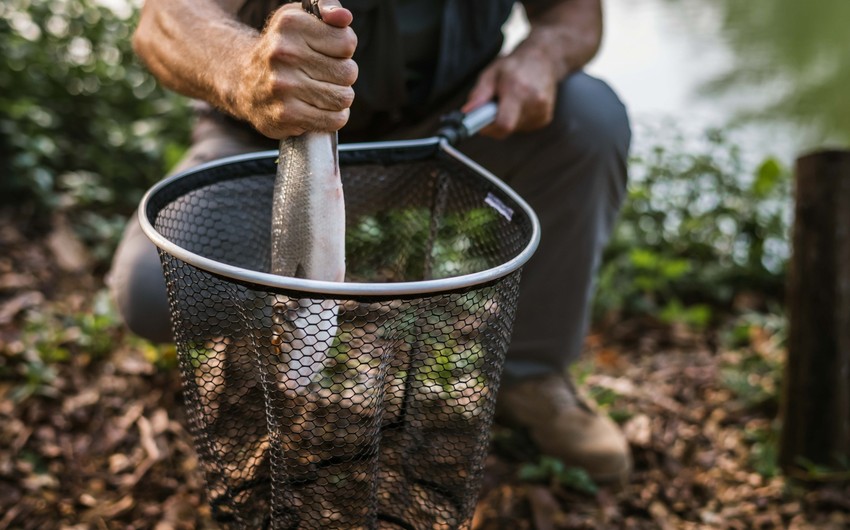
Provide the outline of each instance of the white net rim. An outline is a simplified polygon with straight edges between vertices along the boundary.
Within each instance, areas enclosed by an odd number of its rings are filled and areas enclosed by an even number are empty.
[[[494,282],[520,269],[531,257],[536,250],[540,239],[540,223],[534,211],[515,191],[497,177],[455,149],[443,139],[435,137],[421,140],[348,144],[340,145],[338,150],[342,151],[419,148],[433,145],[471,169],[490,182],[518,205],[531,224],[532,230],[526,245],[515,257],[497,266],[474,273],[438,279],[407,282],[382,283],[338,282],[321,281],[281,276],[233,266],[194,253],[172,242],[155,229],[147,215],[148,205],[154,196],[177,181],[200,172],[232,164],[277,157],[277,151],[263,151],[218,159],[164,179],[148,190],[144,196],[138,209],[138,218],[144,233],[158,248],[170,255],[201,270],[235,280],[278,289],[320,294],[325,296],[356,297],[395,297],[457,291]]]

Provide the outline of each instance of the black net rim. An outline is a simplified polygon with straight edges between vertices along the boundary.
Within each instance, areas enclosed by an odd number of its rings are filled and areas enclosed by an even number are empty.
[[[422,157],[439,150],[468,167],[502,191],[520,209],[513,214],[526,216],[533,229],[523,250],[510,260],[497,266],[475,273],[433,280],[390,283],[331,282],[280,276],[233,266],[194,253],[170,241],[152,226],[160,209],[155,207],[158,197],[171,191],[176,186],[184,187],[187,181],[211,172],[220,173],[229,167],[277,159],[278,152],[273,150],[246,154],[223,158],[200,165],[162,180],[147,191],[139,205],[138,218],[145,235],[162,251],[202,270],[237,281],[279,289],[334,296],[369,297],[393,297],[452,292],[494,282],[521,268],[536,251],[540,238],[539,220],[530,205],[503,181],[452,147],[446,140],[437,137],[420,140],[347,144],[338,146],[340,153],[356,156],[358,152],[376,151],[391,152],[393,157],[408,158]]]

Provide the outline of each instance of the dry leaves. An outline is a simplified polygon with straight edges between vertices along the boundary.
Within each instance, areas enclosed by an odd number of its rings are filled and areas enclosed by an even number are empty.
[[[0,362],[0,529],[70,529],[151,528],[157,530],[214,528],[181,406],[180,385],[176,372],[154,368],[140,349],[117,337],[114,350],[104,357],[76,356],[37,368],[22,337],[23,316],[29,307],[85,308],[99,280],[79,272],[72,249],[26,237],[8,222],[0,224]],[[586,359],[580,368],[586,375],[584,385],[622,424],[633,450],[635,469],[631,482],[619,490],[603,489],[591,496],[557,483],[533,484],[518,481],[518,469],[535,455],[527,446],[498,452],[489,458],[481,498],[472,527],[478,530],[770,528],[835,529],[850,527],[850,488],[834,486],[807,492],[795,491],[780,477],[764,477],[756,471],[758,435],[771,432],[771,417],[741,404],[721,379],[723,364],[735,361],[736,353],[717,350],[715,337],[638,322],[624,322],[589,340]],[[776,346],[771,336],[753,330],[752,344],[771,355]],[[39,383],[27,394],[16,393],[35,379]],[[55,253],[66,254],[62,267],[50,258]],[[65,332],[62,339],[73,343],[77,335]]]

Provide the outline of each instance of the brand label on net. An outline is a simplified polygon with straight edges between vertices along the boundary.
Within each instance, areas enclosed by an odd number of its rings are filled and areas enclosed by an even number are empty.
[[[515,211],[506,205],[497,197],[491,192],[485,197],[485,202],[503,216],[506,220],[511,221]]]

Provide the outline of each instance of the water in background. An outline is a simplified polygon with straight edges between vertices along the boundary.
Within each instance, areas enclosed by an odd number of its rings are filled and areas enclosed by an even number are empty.
[[[806,80],[806,73],[795,67],[790,54],[782,52],[791,38],[810,44],[810,55],[824,56],[823,51],[847,48],[846,32],[833,31],[825,36],[816,31],[834,10],[841,10],[850,3],[845,0],[823,0],[800,14],[783,4],[793,0],[751,0],[740,6],[739,0],[607,0],[605,4],[605,34],[600,54],[586,67],[588,72],[604,79],[613,86],[630,110],[633,120],[638,126],[667,124],[690,136],[712,127],[732,131],[732,136],[754,160],[772,155],[789,164],[800,153],[817,146],[842,144],[834,132],[823,126],[834,109],[810,108],[812,118],[780,123],[755,121],[742,125],[736,122],[743,114],[765,112],[782,119],[794,112],[788,105],[762,110],[784,93],[785,100],[793,102],[796,86]],[[765,82],[727,83],[727,90],[706,90],[711,83],[737,70],[739,74],[761,73]],[[507,25],[508,46],[514,45],[527,29],[527,24],[518,13]],[[653,138],[637,136],[636,142],[653,142]],[[840,64],[844,57],[840,55],[831,62]],[[836,94],[841,85],[832,80]],[[805,46],[794,45],[793,49],[804,50]],[[809,25],[799,23],[802,16]]]

